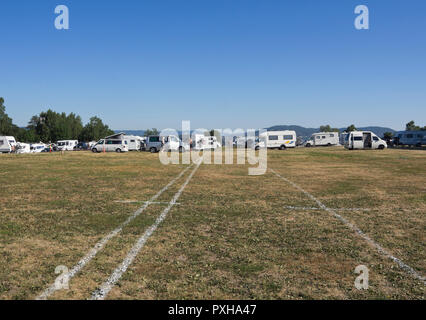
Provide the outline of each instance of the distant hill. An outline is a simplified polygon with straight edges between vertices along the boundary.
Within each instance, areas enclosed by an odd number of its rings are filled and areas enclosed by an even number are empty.
[[[296,131],[297,136],[305,137],[309,137],[310,136],[314,133],[320,132],[320,128],[307,128],[295,125],[278,125],[267,128],[265,128],[269,131],[270,131],[292,130]],[[375,126],[371,126],[367,127],[357,127],[358,130],[363,131],[371,131],[373,132],[380,137],[382,137],[385,132],[390,132],[395,133],[396,131],[390,128]],[[339,128],[340,132],[344,132],[347,128]]]
[[[296,131],[297,136],[304,137],[310,137],[314,133],[320,132],[320,128],[306,128],[301,126],[295,125],[277,125],[266,128],[269,131],[273,131],[292,130]],[[372,131],[380,137],[383,137],[384,132],[390,132],[395,133],[396,131],[390,128],[375,126],[371,126],[369,127],[357,127],[358,130],[367,131]],[[115,130],[114,129],[115,133],[123,132],[128,135],[144,136],[145,130]],[[339,128],[340,132],[344,132],[347,128]],[[177,132],[181,135],[180,131]]]

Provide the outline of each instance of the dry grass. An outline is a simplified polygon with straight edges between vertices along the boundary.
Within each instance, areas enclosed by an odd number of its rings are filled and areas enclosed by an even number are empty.
[[[263,176],[248,176],[246,165],[201,165],[167,218],[150,239],[109,296],[114,299],[341,299],[424,299],[424,284],[412,278],[391,261],[383,257],[352,231],[328,213],[320,210],[289,210],[285,206],[316,207],[304,194],[269,172]],[[113,201],[130,199],[147,200],[178,174],[185,166],[162,166],[157,156],[148,153],[112,154],[78,153],[10,156],[0,156],[0,184],[4,195],[0,200],[0,295],[1,299],[32,299],[55,280],[54,268],[59,265],[73,266],[101,238],[121,223],[141,205],[137,203],[118,203]],[[425,275],[426,154],[422,151],[391,150],[379,151],[348,151],[338,148],[322,148],[268,152],[268,166],[308,191],[330,208],[365,208],[371,211],[351,211],[339,212],[371,237],[421,274]],[[151,206],[120,233],[70,282],[70,289],[55,293],[53,299],[86,299],[111,273],[123,259],[134,243],[165,207],[162,203]],[[370,290],[358,291],[354,286],[354,268],[363,263],[370,268]],[[157,200],[169,202],[187,176],[189,171]]]

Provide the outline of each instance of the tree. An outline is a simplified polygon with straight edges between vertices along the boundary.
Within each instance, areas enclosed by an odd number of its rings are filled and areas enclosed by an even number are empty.
[[[159,130],[156,128],[151,128],[153,129],[149,129],[145,130],[144,134],[145,136],[158,135],[160,134]]]
[[[320,132],[339,132],[339,129],[335,128],[331,128],[330,125],[322,125],[324,126],[320,126]]]
[[[115,134],[114,133],[114,131],[110,129],[107,125],[104,125],[101,119],[95,116],[90,119],[89,123],[86,124],[82,130],[79,136],[79,140],[84,141],[96,141],[107,136]]]
[[[383,138],[386,140],[389,140],[393,138],[394,134],[391,132],[386,132],[383,134]]]
[[[413,121],[411,121],[406,124],[406,131],[418,131],[422,129],[418,126],[414,124],[416,123]]]
[[[348,133],[353,131],[357,131],[357,129],[354,124],[352,124],[346,129],[346,133],[347,131]]]
[[[13,135],[15,130],[17,130],[17,127],[13,125],[12,120],[6,113],[4,104],[4,100],[1,96],[0,99],[0,134],[3,135]]]

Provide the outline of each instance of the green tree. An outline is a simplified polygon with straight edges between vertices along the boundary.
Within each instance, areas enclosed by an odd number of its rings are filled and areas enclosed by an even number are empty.
[[[346,133],[347,131],[348,133],[353,131],[357,131],[357,129],[354,124],[352,124],[346,129]]]
[[[391,132],[385,132],[383,136],[383,137],[385,140],[389,140],[393,138],[394,134]]]
[[[86,124],[83,128],[79,136],[79,140],[84,141],[96,141],[107,136],[114,134],[114,131],[109,128],[108,125],[103,124],[102,120],[99,118],[95,116],[90,119],[89,123]]]
[[[7,114],[5,109],[7,108],[4,105],[4,98],[0,97],[0,134],[3,135],[14,135],[18,128],[17,127],[13,125],[12,120]]]
[[[145,130],[144,134],[145,136],[158,135],[160,134],[159,130],[156,128],[151,128],[153,129],[149,129]]]
[[[339,129],[335,128],[331,128],[331,126],[329,125],[322,125],[324,126],[320,126],[320,132],[339,132]]]
[[[411,121],[406,124],[406,131],[417,131],[422,129],[418,126],[414,124],[416,123],[413,121]]]

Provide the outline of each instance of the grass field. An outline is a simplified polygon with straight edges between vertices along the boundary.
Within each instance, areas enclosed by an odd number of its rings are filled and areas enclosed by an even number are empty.
[[[54,291],[48,299],[88,299],[122,262],[138,239],[156,220],[186,181],[188,182],[176,203],[108,294],[108,299],[425,299],[425,283],[402,268],[328,211],[321,209],[315,201],[288,182],[292,182],[364,232],[367,236],[422,276],[426,275],[425,233],[426,225],[426,152],[410,150],[350,151],[339,148],[300,149],[268,152],[268,172],[262,176],[248,176],[248,165],[208,165],[192,166],[150,204],[144,204],[181,173],[188,165],[161,165],[157,154],[143,153],[115,154],[93,154],[89,152],[72,152],[64,154],[0,155],[0,299],[35,299],[56,280],[55,268],[60,265],[72,268],[104,237],[124,222],[141,206],[146,205],[145,209],[105,244],[69,282],[69,289]],[[369,289],[360,291],[354,287],[355,267],[362,264],[369,268]]]

